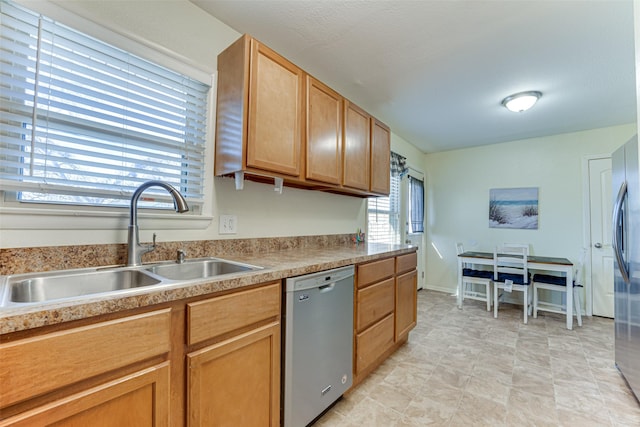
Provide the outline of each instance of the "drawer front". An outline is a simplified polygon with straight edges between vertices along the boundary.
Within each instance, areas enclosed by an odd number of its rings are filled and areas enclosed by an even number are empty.
[[[152,312],[20,340],[0,345],[0,408],[29,398],[104,373],[159,355],[170,352],[170,308]]]
[[[198,302],[187,304],[188,334],[188,344],[192,345],[270,318],[279,316],[281,299],[280,282],[276,282],[259,288],[239,292]]]
[[[368,263],[357,266],[357,284],[358,288],[362,288],[366,286],[392,276],[394,273],[394,257]]]
[[[364,370],[373,363],[388,349],[394,344],[394,315],[390,314],[382,320],[360,334],[356,337],[357,356],[356,365],[356,376]]]
[[[378,321],[390,313],[394,311],[394,279],[390,278],[382,282],[377,283],[373,285],[357,291],[357,331],[360,332],[374,323]]]
[[[413,253],[402,255],[396,257],[396,266],[395,273],[398,274],[406,272],[412,270],[416,269],[417,265],[417,252],[413,252]]]

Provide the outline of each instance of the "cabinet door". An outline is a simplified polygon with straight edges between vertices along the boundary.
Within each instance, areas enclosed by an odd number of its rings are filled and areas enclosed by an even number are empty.
[[[249,82],[250,89],[249,94],[247,157],[247,166],[297,177],[300,173],[300,162],[302,131],[303,71],[270,49],[255,40],[251,40],[251,60]]]
[[[280,323],[272,323],[195,352],[188,354],[188,425],[208,427],[223,426],[237,426],[250,427],[279,426],[280,374]]]
[[[372,193],[384,195],[389,195],[390,191],[390,130],[387,126],[375,119],[372,119],[371,154],[371,172],[370,189]]]
[[[169,378],[169,362],[161,364],[117,379],[80,393],[75,394],[0,422],[1,426],[35,426],[54,425],[60,427],[164,427],[169,427],[169,407],[170,401]]]
[[[403,336],[407,334],[417,324],[417,272],[416,270],[396,277],[396,313],[395,337],[396,341]]]
[[[345,99],[344,118],[345,122],[344,129],[343,183],[344,186],[365,191],[369,191],[370,168],[370,115],[360,108]]]
[[[342,98],[339,94],[315,79],[308,75],[307,82],[307,114],[306,179],[333,184],[340,184],[342,168]]]

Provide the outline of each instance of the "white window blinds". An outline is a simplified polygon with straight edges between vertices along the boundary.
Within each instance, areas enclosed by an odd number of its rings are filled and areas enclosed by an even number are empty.
[[[391,244],[400,244],[400,186],[401,176],[392,174],[390,180],[390,193],[389,197],[385,197],[369,198],[367,211],[368,219],[368,226],[366,239],[371,242],[375,242]]]
[[[0,178],[3,190],[18,191],[35,200],[73,203],[122,204],[141,183],[151,179],[165,181],[175,186],[189,201],[202,201],[203,194],[207,99],[209,86],[118,49],[9,2],[1,0],[0,69]]]

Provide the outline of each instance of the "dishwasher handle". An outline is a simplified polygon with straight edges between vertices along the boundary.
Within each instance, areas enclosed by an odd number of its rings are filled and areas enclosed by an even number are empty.
[[[318,288],[321,293],[325,292],[329,292],[335,289],[335,282],[329,284],[323,285]]]

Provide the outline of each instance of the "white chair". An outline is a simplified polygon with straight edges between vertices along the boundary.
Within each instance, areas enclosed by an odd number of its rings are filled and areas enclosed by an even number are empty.
[[[546,311],[568,315],[566,307],[566,296],[567,290],[566,281],[566,277],[557,275],[539,274],[535,274],[532,281],[533,285],[533,317],[537,318],[537,311]],[[582,284],[582,269],[587,251],[584,247],[581,252],[580,259],[575,265],[573,284],[573,303],[578,325],[582,326],[581,306],[580,299]],[[560,304],[544,301],[540,301],[538,291],[541,289],[562,293]]]
[[[493,275],[493,271],[472,269],[473,266],[469,264],[464,264],[462,272],[462,287],[459,291],[461,295],[461,303],[463,303],[465,298],[482,301],[486,301],[487,311],[491,311],[491,287]],[[465,251],[462,243],[457,243],[456,247],[458,256]],[[477,288],[484,287],[484,290]]]
[[[529,291],[530,279],[530,275],[528,271],[528,245],[516,244],[504,244],[502,248],[496,247],[494,250],[494,276],[493,280],[494,296],[494,317],[497,318],[498,314],[498,309],[499,289],[506,292],[517,291],[523,292],[523,301],[524,323],[527,324],[530,306],[530,295]]]

